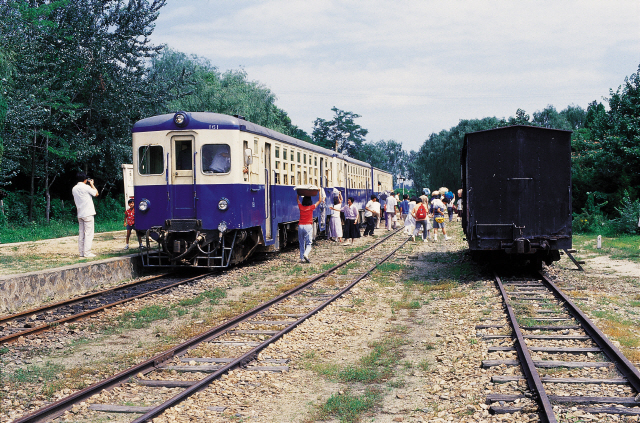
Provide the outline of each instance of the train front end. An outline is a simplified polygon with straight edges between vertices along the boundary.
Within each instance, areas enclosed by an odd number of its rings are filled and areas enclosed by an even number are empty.
[[[257,245],[259,234],[246,229],[252,220],[252,215],[260,212],[245,205],[247,185],[245,181],[246,162],[252,160],[239,139],[240,118],[212,113],[194,113],[178,112],[144,119],[135,124],[132,131],[134,169],[133,173],[136,210],[135,229],[146,234],[147,248],[141,253],[145,267],[175,267],[180,266],[214,268],[226,267],[245,258]]]

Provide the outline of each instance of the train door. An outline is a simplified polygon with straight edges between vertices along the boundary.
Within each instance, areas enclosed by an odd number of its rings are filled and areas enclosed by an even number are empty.
[[[272,233],[272,224],[271,201],[272,170],[271,163],[271,144],[265,143],[264,153],[265,173],[265,232],[265,238],[269,240],[273,238]]]
[[[194,169],[195,165],[194,144],[194,140],[193,136],[176,136],[172,138],[172,154],[173,160],[171,164],[170,185],[172,204],[171,202],[172,219],[196,219],[195,206],[195,190]]]
[[[320,207],[319,230],[321,231],[325,231],[327,211],[327,204],[333,204],[330,202],[326,204],[326,200],[322,204],[321,202]],[[326,181],[324,175],[324,158],[320,157],[320,181],[319,179],[320,186],[320,190],[324,191],[326,185]],[[331,197],[327,200],[331,201]]]

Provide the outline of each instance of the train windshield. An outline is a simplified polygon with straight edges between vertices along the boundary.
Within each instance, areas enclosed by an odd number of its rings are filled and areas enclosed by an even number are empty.
[[[163,147],[156,145],[147,145],[139,147],[138,158],[138,170],[141,175],[157,175],[162,174],[164,170]]]
[[[229,173],[231,165],[230,148],[228,144],[207,144],[202,146],[202,168],[205,173]]]

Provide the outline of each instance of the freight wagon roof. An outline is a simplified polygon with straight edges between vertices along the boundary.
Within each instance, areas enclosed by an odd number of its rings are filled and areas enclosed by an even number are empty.
[[[267,128],[233,116],[209,112],[186,112],[188,119],[187,124],[183,126],[176,125],[173,120],[175,114],[167,114],[155,116],[143,119],[135,123],[132,129],[133,133],[143,132],[164,131],[179,131],[205,129],[211,129],[211,125],[217,125],[217,129],[222,130],[237,130],[263,136],[308,150],[332,157],[337,157],[343,159],[347,162],[371,168],[371,165],[367,163],[336,152],[292,137]]]
[[[466,133],[464,137],[462,149],[461,159],[461,163],[464,164],[469,136],[473,137],[473,135],[480,134],[484,134],[492,132],[507,132],[512,131],[515,129],[522,129],[528,131],[547,131],[548,133],[557,132],[555,133],[570,135],[573,131],[565,130],[524,125],[514,125],[510,126],[496,128],[485,130]]]
[[[554,132],[567,133],[573,133],[569,130],[564,130],[551,128],[523,125],[514,125],[510,126],[488,129],[489,130],[484,130],[466,133],[464,138],[466,142],[466,138],[470,135],[493,132],[498,132],[516,129],[517,128],[521,128],[527,130],[537,130]]]

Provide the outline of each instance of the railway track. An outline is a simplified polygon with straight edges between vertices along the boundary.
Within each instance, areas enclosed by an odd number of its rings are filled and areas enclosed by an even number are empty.
[[[151,420],[177,404],[205,389],[213,382],[232,370],[243,371],[286,371],[286,360],[274,360],[264,359],[259,356],[260,352],[331,303],[342,296],[378,266],[389,258],[405,245],[408,240],[405,236],[395,237],[399,230],[379,240],[369,247],[324,272],[309,279],[296,287],[185,342],[117,374],[14,421],[18,423],[50,421],[82,402],[95,412],[120,413],[134,413],[133,422],[143,422]],[[115,388],[125,389],[136,384],[136,392],[150,391],[148,398],[138,397],[139,405],[106,403],[103,399],[111,397],[107,392]],[[334,274],[337,270],[356,260],[360,269],[349,269],[353,273],[359,272],[359,276],[354,278],[336,278]],[[390,251],[379,252],[378,247],[390,239],[403,240],[399,245],[394,244]],[[224,404],[211,405],[210,411],[223,411]]]
[[[58,325],[87,317],[109,308],[168,290],[172,288],[204,278],[211,273],[207,273],[193,277],[185,278],[167,275],[154,276],[123,285],[37,308],[10,315],[0,317],[0,344],[12,342],[23,336],[38,334]]]
[[[635,367],[573,302],[548,278],[541,273],[529,276],[502,278],[495,274],[495,283],[501,294],[506,315],[506,321],[478,325],[475,329],[510,329],[510,334],[484,335],[484,340],[490,344],[488,352],[501,358],[483,361],[483,368],[499,366],[510,370],[508,375],[492,377],[492,383],[511,384],[513,393],[488,395],[486,399],[492,413],[500,414],[522,412],[537,412],[542,422],[556,423],[569,413],[578,411],[584,413],[601,413],[622,416],[640,416],[640,373]],[[513,366],[520,366],[522,375],[513,374]]]

